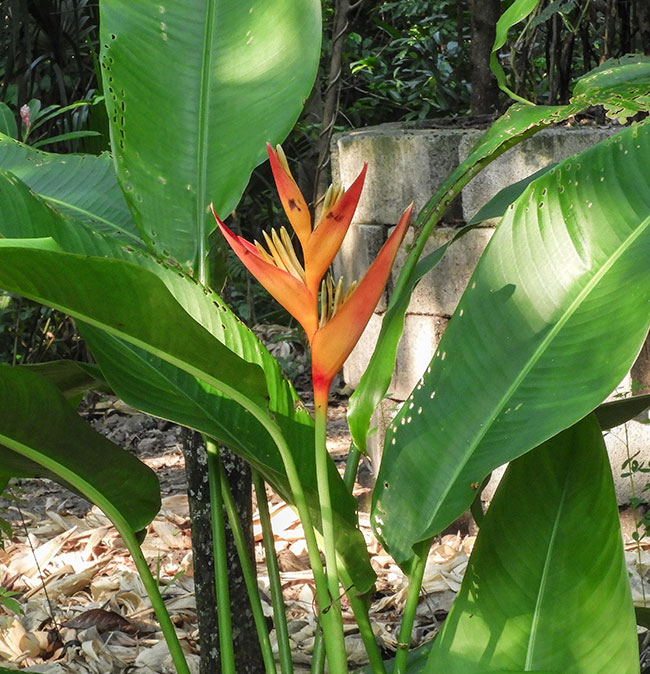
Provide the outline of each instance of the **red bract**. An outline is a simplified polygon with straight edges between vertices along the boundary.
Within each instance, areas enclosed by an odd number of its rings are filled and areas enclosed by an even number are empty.
[[[267,145],[272,171],[285,212],[300,243],[304,263],[299,260],[287,231],[283,227],[279,232],[272,230],[271,235],[265,234],[266,248],[257,242],[251,243],[236,235],[223,224],[215,214],[220,230],[239,259],[266,289],[304,328],[311,346],[314,393],[317,402],[325,405],[332,380],[359,339],[375,308],[386,284],[398,249],[409,225],[412,205],[405,210],[398,224],[359,284],[344,290],[342,280],[335,285],[329,274],[324,278],[345,237],[360,197],[368,165],[346,191],[331,187],[325,198],[322,215],[313,228],[307,204],[292,175],[281,147],[273,148]]]

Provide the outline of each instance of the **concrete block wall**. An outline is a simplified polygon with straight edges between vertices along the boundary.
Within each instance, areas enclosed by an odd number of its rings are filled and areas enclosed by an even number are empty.
[[[362,276],[406,206],[413,200],[416,214],[449,174],[467,157],[482,131],[435,129],[408,130],[393,124],[337,134],[332,141],[332,165],[334,180],[348,187],[367,161],[369,166],[365,187],[351,229],[334,264],[335,275],[344,277],[348,283]],[[417,287],[410,301],[388,400],[378,409],[375,420],[379,430],[371,439],[370,451],[376,467],[383,442],[383,432],[398,404],[406,398],[427,367],[479,258],[492,235],[496,222],[488,222],[452,244],[443,260]],[[547,165],[584,150],[615,132],[616,128],[581,127],[544,130],[506,152],[476,177],[463,191],[429,241],[424,254],[431,252],[449,240],[463,223],[468,220],[501,189],[528,176]],[[620,502],[626,502],[630,495],[629,480],[620,478],[621,466],[629,452],[641,451],[643,456],[650,458],[650,426],[632,421],[606,435]],[[343,379],[352,387],[357,386],[373,351],[386,307],[385,297],[380,303],[363,336],[343,368]],[[392,272],[393,284],[406,257],[405,250],[413,236],[410,231]],[[618,395],[630,395],[630,378],[617,391]],[[647,374],[640,377],[650,383],[650,367],[646,366]]]

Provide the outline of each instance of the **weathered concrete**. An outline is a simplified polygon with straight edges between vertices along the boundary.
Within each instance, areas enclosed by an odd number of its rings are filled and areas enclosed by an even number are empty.
[[[490,228],[478,228],[470,231],[454,243],[450,245],[440,263],[422,279],[412,294],[408,309],[408,313],[448,316],[452,315],[465,289],[477,263],[492,235],[494,230]],[[459,231],[455,228],[439,227],[432,234],[424,248],[423,257],[447,243]],[[408,247],[413,239],[413,232],[411,229],[405,237],[405,241],[397,256],[392,272],[392,279],[394,284],[405,261]]]
[[[497,194],[500,190],[523,179],[550,164],[555,163],[584,150],[612,135],[618,128],[586,127],[588,128],[553,128],[543,130],[507,151],[484,169],[462,190],[462,212],[464,221],[469,221],[481,207]],[[460,140],[458,147],[459,158],[461,162],[468,156],[473,146],[480,137],[483,132],[475,130],[466,132]]]
[[[408,203],[414,201],[416,214],[449,174],[466,158],[482,132],[475,130],[403,130],[397,125],[385,125],[335,136],[332,145],[332,164],[335,178],[345,186],[349,185],[367,160],[369,168],[365,189],[351,229],[335,263],[335,274],[344,276],[348,282],[362,276]],[[469,233],[451,245],[442,261],[419,285],[413,293],[406,316],[404,334],[398,350],[396,367],[387,399],[377,409],[373,422],[379,429],[368,442],[375,469],[378,465],[384,433],[401,400],[406,398],[427,367],[445,328],[493,231],[494,222]],[[501,189],[553,162],[557,162],[602,140],[618,130],[618,128],[548,128],[507,152],[484,170],[467,186],[443,222],[458,224],[457,218],[468,219]],[[621,478],[622,464],[630,454],[641,450],[646,458],[650,447],[650,426],[636,420],[611,431],[606,437],[620,504],[625,503],[632,493],[629,478]],[[348,385],[356,386],[366,368],[377,339],[386,305],[384,297],[359,343],[344,366],[343,375]],[[633,370],[633,376],[650,390],[650,349],[646,348]],[[426,255],[447,242],[458,229],[444,225],[435,230],[425,250]],[[398,255],[389,286],[390,290],[406,257],[406,250],[413,234],[409,232],[406,243]],[[638,392],[638,386],[632,386],[628,377],[614,395]],[[495,479],[485,492],[490,498],[496,484]],[[645,485],[637,478],[636,493]]]
[[[334,181],[348,186],[361,171],[364,162],[368,162],[369,167],[364,189],[355,217],[356,223],[394,225],[407,205],[413,200],[416,214],[423,207],[438,187],[458,165],[458,145],[465,132],[461,130],[405,130],[398,125],[388,124],[335,135],[332,144],[332,168]],[[449,218],[461,218],[461,209],[459,203],[452,207]]]

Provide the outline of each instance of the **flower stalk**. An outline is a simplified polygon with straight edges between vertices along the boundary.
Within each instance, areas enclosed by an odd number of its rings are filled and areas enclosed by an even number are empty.
[[[312,549],[313,532],[309,516],[303,522],[310,560],[316,581],[317,595],[329,669],[332,674],[347,673],[347,666],[340,603],[341,594],[337,564],[336,539],[329,481],[330,459],[326,445],[327,413],[329,394],[333,379],[361,336],[382,294],[398,249],[409,225],[412,205],[408,207],[362,280],[345,288],[342,279],[335,282],[328,270],[344,239],[359,201],[367,170],[367,164],[347,191],[333,185],[327,192],[320,217],[313,227],[307,204],[292,175],[281,147],[273,148],[267,144],[270,164],[283,207],[299,243],[301,255],[297,253],[288,230],[283,227],[264,234],[264,244],[237,236],[214,214],[222,234],[241,261],[266,289],[303,326],[311,347],[315,432],[315,461],[325,560],[325,577],[317,550]]]

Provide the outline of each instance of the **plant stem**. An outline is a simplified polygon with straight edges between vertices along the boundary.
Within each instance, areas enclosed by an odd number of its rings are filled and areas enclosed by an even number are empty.
[[[342,580],[346,587],[350,588],[346,593],[355,617],[369,661],[373,674],[386,674],[386,671],[382,656],[369,618],[368,606],[364,599],[357,594],[355,589],[352,585],[352,580],[343,568],[339,572]]]
[[[352,491],[358,470],[361,454],[354,443],[352,442],[346,462],[345,473],[343,479],[344,483],[348,488],[351,493]],[[312,660],[311,674],[322,674],[324,667],[324,658],[319,662],[315,654],[321,654],[323,637],[322,631],[317,631],[315,635],[314,650],[314,654]],[[359,625],[359,619],[355,610],[355,617]],[[350,585],[349,581],[345,581],[346,586]],[[373,658],[369,655],[371,660]]]
[[[250,553],[246,539],[235,505],[231,490],[221,461],[217,459],[220,483],[223,501],[242,569],[242,573],[248,594],[254,621],[265,667],[267,674],[276,674],[276,667],[267,625],[264,615],[258,588],[256,573],[251,561]]]
[[[212,530],[215,572],[215,582],[217,605],[219,639],[222,674],[235,674],[234,652],[230,606],[230,596],[228,584],[228,568],[226,552],[225,525],[223,509],[223,496],[221,490],[219,453],[218,446],[211,438],[204,436],[207,455],[209,487],[212,522]]]
[[[173,624],[171,620],[158,586],[151,572],[137,540],[131,529],[127,526],[121,526],[122,522],[117,522],[116,519],[111,518],[134,561],[136,568],[146,590],[159,623],[166,643],[171,655],[177,674],[190,674],[190,670]]]
[[[329,601],[326,606],[321,606],[321,614],[328,613],[334,614],[336,622],[339,626],[342,634],[342,619],[339,595],[340,595],[333,514],[329,481],[329,456],[326,445],[327,415],[328,400],[327,395],[315,390],[314,394],[315,400],[315,457],[317,484],[321,513],[321,519],[326,568],[326,573]],[[330,656],[328,651],[328,661]]]
[[[385,665],[370,622],[367,604],[356,593],[354,587],[347,591],[347,596],[354,614],[369,660],[373,674],[386,674]],[[343,481],[352,493],[357,474],[361,453],[353,441],[348,454]],[[351,579],[342,568],[339,573],[346,587],[350,587],[352,583]]]
[[[314,578],[317,599],[320,609],[319,619],[323,630],[330,674],[347,674],[347,657],[340,611],[327,610],[330,603],[327,581],[323,568],[311,516],[293,456],[278,426],[268,418],[268,415],[257,408],[251,407],[251,411],[269,433],[279,451],[287,476],[291,492],[303,527],[310,564]]]
[[[315,635],[314,648],[312,654],[312,658],[310,674],[323,674],[325,663],[325,653],[323,633],[319,625],[317,627]]]
[[[275,548],[273,534],[269,512],[264,481],[258,472],[252,469],[252,479],[256,494],[258,509],[262,530],[267,570],[269,577],[270,589],[280,665],[282,674],[293,674],[293,665],[286,616],[286,610],[283,598],[282,586]]]
[[[348,489],[352,492],[357,475],[361,457],[361,453],[354,442],[352,442],[348,453],[343,480]]]
[[[415,556],[412,564],[406,603],[401,624],[396,655],[394,662],[393,674],[405,674],[406,670],[408,652],[410,647],[411,635],[424,573],[428,556],[430,541],[418,545],[415,551]]]

